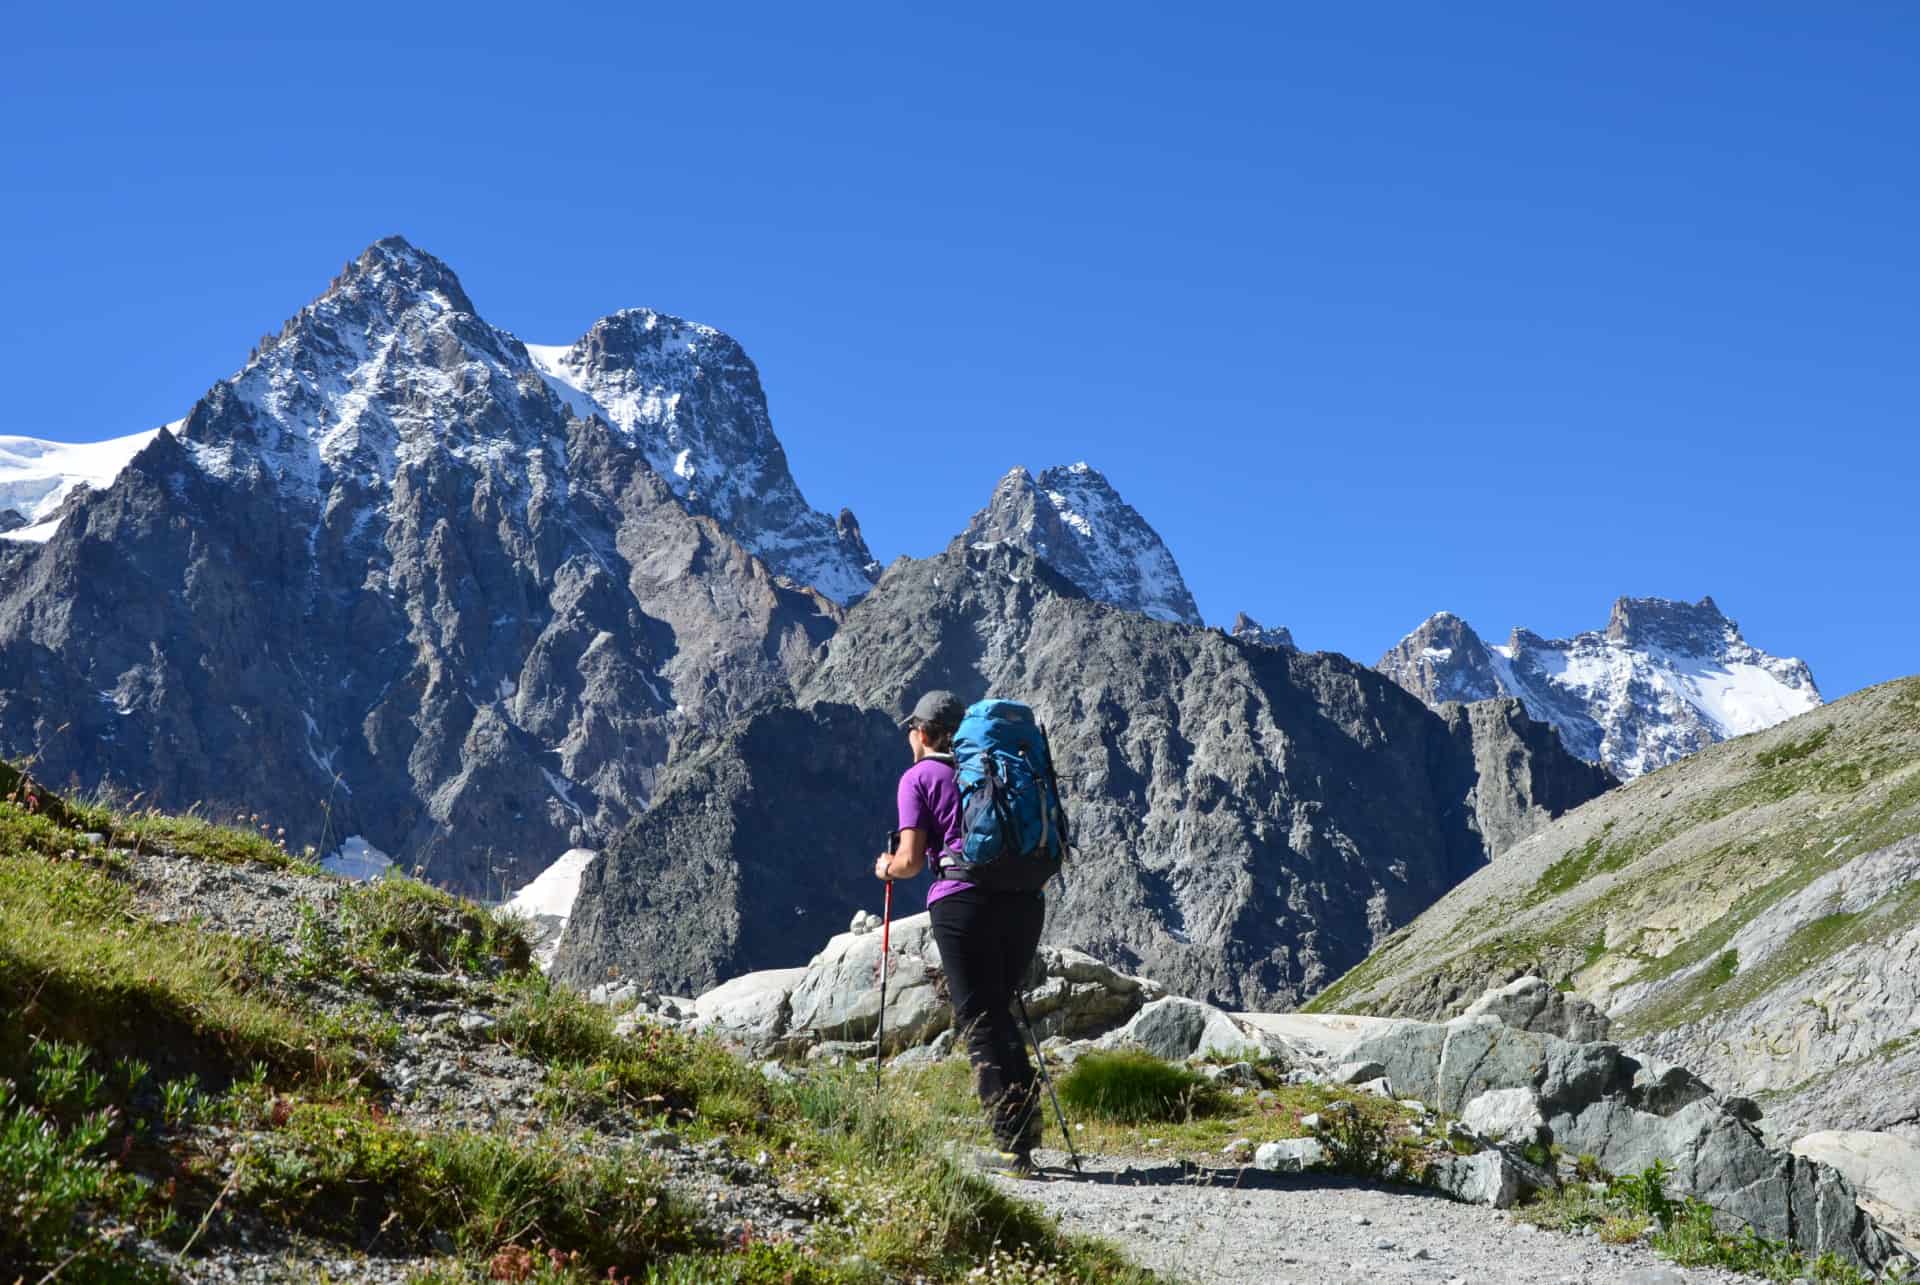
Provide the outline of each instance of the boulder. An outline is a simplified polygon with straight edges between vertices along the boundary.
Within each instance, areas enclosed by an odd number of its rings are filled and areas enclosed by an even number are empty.
[[[1523,1147],[1544,1141],[1546,1134],[1546,1122],[1534,1091],[1524,1088],[1490,1090],[1470,1100],[1461,1112],[1461,1122],[1480,1135],[1495,1141]]]
[[[1610,1020],[1588,1000],[1577,995],[1561,992],[1541,977],[1529,975],[1488,990],[1460,1015],[1464,1018],[1488,1016],[1516,1029],[1554,1036],[1577,1043],[1604,1041],[1609,1036]]]
[[[703,994],[691,1006],[702,1026],[758,1049],[796,1053],[816,1041],[871,1041],[880,1018],[879,962],[882,936],[873,917],[860,912],[848,932],[834,936],[804,968],[761,971],[735,978]],[[1023,987],[1024,1002],[1038,1035],[1079,1039],[1109,1033],[1165,992],[1155,982],[1123,974],[1083,952],[1049,945],[1039,950]],[[884,1052],[891,1055],[925,1044],[947,1029],[952,1018],[928,914],[898,918],[889,929]],[[1229,1052],[1228,1042],[1217,1029],[1210,1038]]]
[[[1860,1203],[1911,1253],[1920,1253],[1920,1144],[1886,1132],[1850,1130],[1813,1132],[1794,1141],[1791,1150],[1795,1156],[1827,1165],[1842,1174],[1859,1193]]]
[[[785,1034],[789,1018],[791,993],[805,975],[804,967],[750,973],[734,979],[698,997],[693,1003],[696,1024],[702,1029],[755,1046],[770,1043]]]
[[[1325,1148],[1316,1138],[1301,1138],[1269,1142],[1260,1145],[1254,1152],[1254,1164],[1257,1168],[1272,1172],[1301,1172],[1320,1164],[1326,1159]]]
[[[1429,1167],[1426,1180],[1429,1185],[1460,1201],[1505,1209],[1517,1204],[1526,1188],[1521,1168],[1513,1159],[1498,1149],[1490,1149],[1470,1156],[1450,1155],[1441,1157]]]
[[[1177,1061],[1193,1057],[1221,1055],[1243,1058],[1265,1056],[1265,1046],[1258,1038],[1247,1034],[1227,1013],[1199,1001],[1170,996],[1143,1006],[1124,1026],[1106,1036],[1100,1043],[1108,1047],[1134,1045],[1166,1060]]]

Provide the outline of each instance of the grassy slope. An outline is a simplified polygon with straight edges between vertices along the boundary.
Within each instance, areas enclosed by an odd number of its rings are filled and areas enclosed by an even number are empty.
[[[189,819],[123,814],[48,797],[10,774],[0,779],[0,1210],[0,1282],[57,1271],[61,1281],[166,1279],[163,1262],[215,1251],[242,1226],[278,1237],[311,1273],[316,1254],[352,1255],[370,1247],[414,1261],[416,1280],[866,1281],[963,1278],[994,1249],[1027,1280],[1151,1280],[1105,1245],[1063,1235],[1050,1220],[944,1157],[951,1102],[924,1094],[875,1095],[869,1078],[827,1073],[778,1088],[710,1042],[652,1028],[617,1038],[610,1015],[530,972],[517,927],[421,885],[399,879],[345,893],[332,920],[289,945],[234,939],[143,915],[133,877],[142,852],[156,848],[209,861],[302,868],[260,835]],[[549,1128],[532,1133],[436,1133],[402,1123],[376,1091],[380,1058],[396,1037],[391,978],[407,969],[503,1012],[497,1038],[542,1066]],[[785,1187],[816,1192],[820,1211],[810,1243],[715,1243],[646,1154],[577,1127],[614,1104],[748,1155],[765,1151]],[[321,982],[362,996],[344,1008],[316,1003]]]
[[[1716,959],[1742,925],[1827,872],[1920,830],[1920,677],[1863,691],[1769,730],[1717,746],[1633,782],[1567,815],[1457,888],[1312,1001],[1308,1010],[1436,1017],[1523,968],[1605,1000],[1625,987],[1660,982],[1694,964]],[[1663,1031],[1703,1011],[1784,983],[1807,961],[1853,941],[1887,939],[1920,917],[1920,898],[1904,896],[1859,916],[1806,924],[1806,937],[1722,994],[1735,960],[1690,975],[1683,987],[1648,986],[1616,1025],[1626,1035]]]

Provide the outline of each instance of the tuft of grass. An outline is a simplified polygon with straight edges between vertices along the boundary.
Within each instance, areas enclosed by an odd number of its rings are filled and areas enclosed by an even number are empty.
[[[524,975],[531,966],[531,945],[520,923],[408,877],[392,877],[349,886],[343,891],[341,917],[353,949],[383,969],[396,965],[442,972],[478,975],[500,971]]]
[[[1219,1093],[1207,1079],[1186,1067],[1168,1063],[1144,1051],[1122,1050],[1089,1052],[1078,1059],[1058,1084],[1058,1093],[1065,1106],[1110,1120],[1128,1123],[1185,1120],[1217,1110]]]

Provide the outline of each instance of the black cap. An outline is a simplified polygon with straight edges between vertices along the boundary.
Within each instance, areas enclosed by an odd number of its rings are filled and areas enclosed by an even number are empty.
[[[922,695],[909,716],[901,721],[901,726],[927,725],[951,730],[957,729],[964,715],[965,707],[952,692],[945,690],[933,690]]]

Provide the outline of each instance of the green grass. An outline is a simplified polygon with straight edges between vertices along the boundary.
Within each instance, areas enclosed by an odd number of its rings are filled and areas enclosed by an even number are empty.
[[[227,1211],[240,1206],[352,1255],[371,1246],[427,1252],[445,1236],[454,1244],[420,1280],[862,1282],[965,1279],[985,1263],[997,1280],[1151,1282],[1109,1245],[1063,1234],[1051,1219],[953,1162],[944,1149],[957,1130],[950,1110],[911,1093],[876,1096],[869,1076],[829,1072],[780,1089],[713,1041],[649,1024],[621,1037],[607,1011],[528,969],[519,925],[405,879],[349,889],[308,915],[292,954],[143,916],[117,847],[135,848],[132,821],[183,856],[281,864],[244,831],[175,819],[122,817],[94,804],[69,805],[38,790],[30,810],[20,795],[0,805],[0,1211],[0,1262],[64,1281],[163,1280],[117,1239],[136,1225],[172,1248],[219,1241]],[[499,1015],[488,1035],[541,1065],[551,1128],[530,1135],[426,1132],[384,1114],[364,1082],[367,1063],[400,1036],[391,1008],[394,969],[408,969],[409,987]],[[816,1199],[823,1213],[810,1244],[714,1243],[667,1188],[651,1157],[572,1132],[615,1110],[769,1160],[784,1188]],[[307,998],[316,982],[358,996],[343,1012],[324,1013]],[[112,835],[110,846],[85,843],[90,831]]]
[[[1066,1107],[1111,1121],[1130,1124],[1181,1121],[1217,1111],[1220,1096],[1208,1080],[1186,1067],[1165,1061],[1142,1050],[1093,1051],[1081,1056],[1058,1082],[1059,1097]]]

